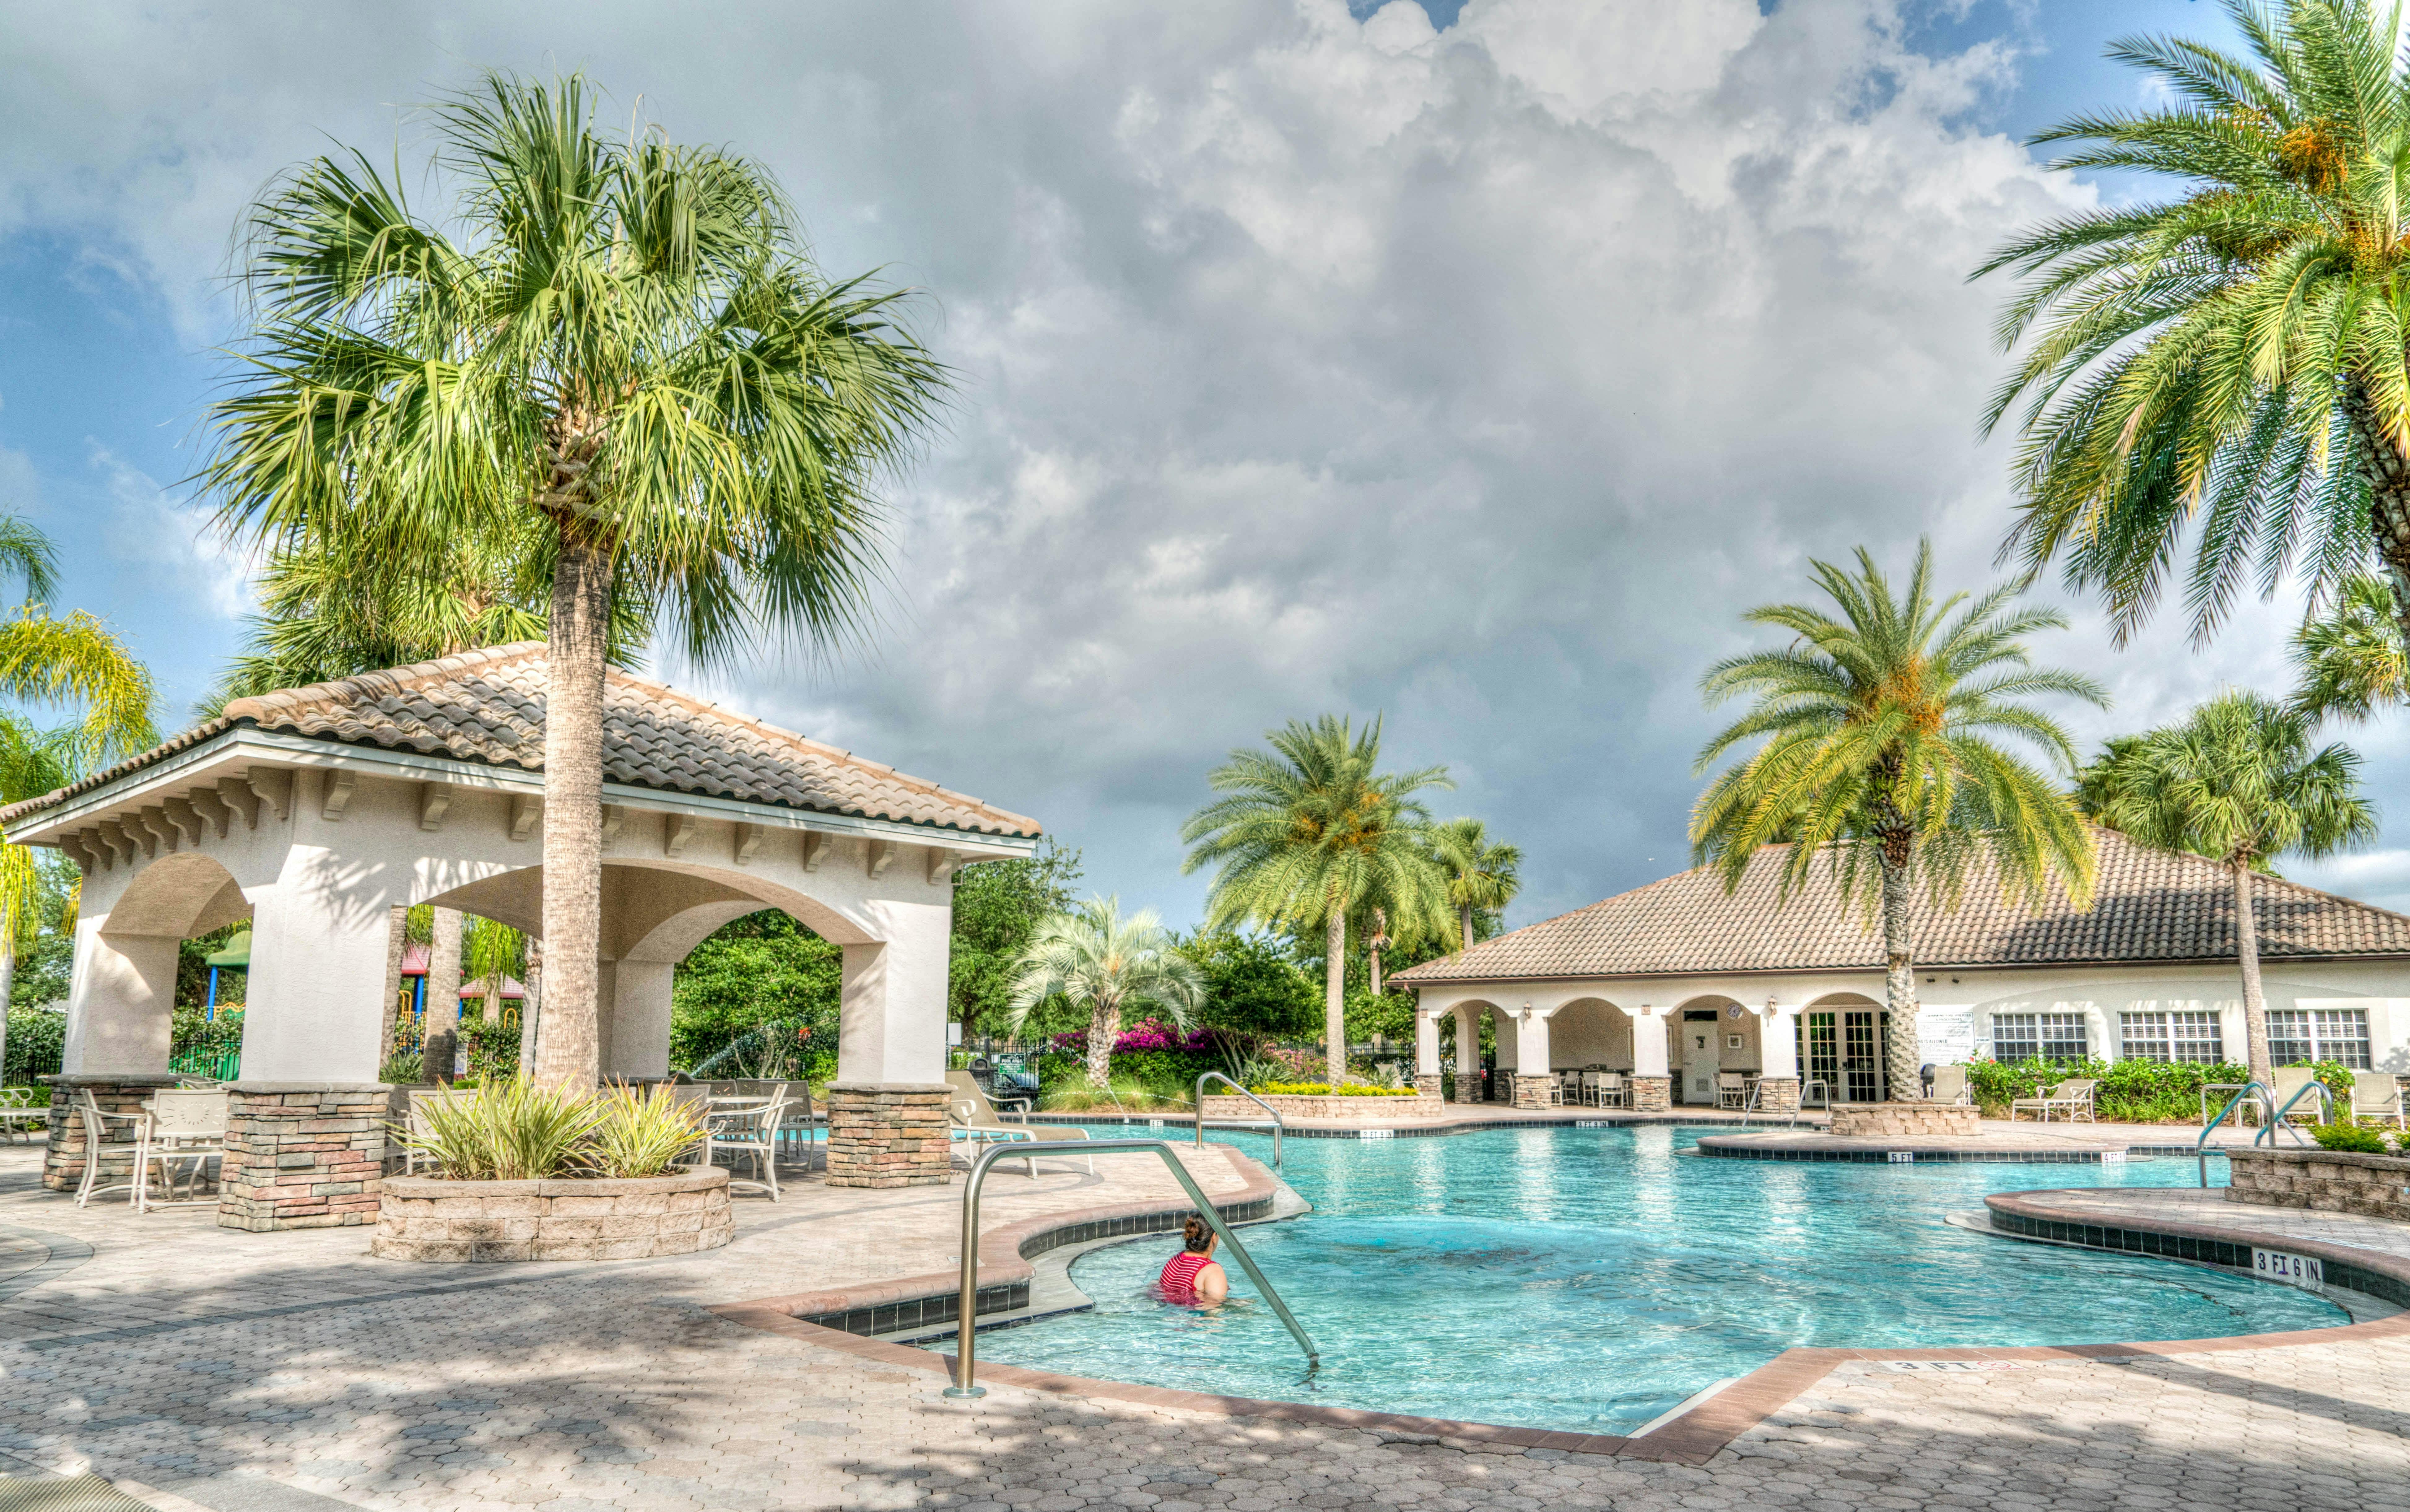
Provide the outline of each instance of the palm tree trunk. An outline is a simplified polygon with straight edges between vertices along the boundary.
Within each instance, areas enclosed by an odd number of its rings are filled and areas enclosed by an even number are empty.
[[[1370,988],[1372,995],[1377,997],[1382,990],[1381,982],[1382,967],[1381,950],[1379,945],[1375,944],[1368,949],[1370,978]]]
[[[461,947],[465,918],[460,910],[439,907],[432,909],[432,927],[428,967],[422,1044],[422,1081],[449,1081],[455,1073],[459,1000]]]
[[[1109,1090],[1111,1056],[1121,1028],[1118,999],[1100,998],[1094,1004],[1087,1045],[1087,1078],[1091,1087],[1098,1091]]]
[[[1468,950],[1474,944],[1474,919],[1475,911],[1470,904],[1460,906],[1459,911],[1460,934],[1459,951]]]
[[[2250,1075],[2265,1086],[2273,1087],[2272,1060],[2256,937],[2256,915],[2248,860],[2239,859],[2229,863],[2234,891],[2236,941],[2243,990],[2246,1052]]]
[[[542,942],[540,938],[530,938],[527,943],[518,1063],[522,1076],[528,1074],[534,1064],[540,1040],[538,1020],[540,1014],[543,970]]]
[[[1326,1032],[1325,1040],[1326,1078],[1334,1090],[1345,1082],[1344,972],[1345,920],[1343,911],[1333,903],[1327,924],[1326,953]]]
[[[601,874],[601,780],[606,634],[613,567],[608,551],[564,528],[557,561],[549,625],[549,684],[545,722],[543,926],[551,975],[546,996],[549,1017],[531,1074],[540,1084],[591,1089],[599,1079],[598,968]]]
[[[2355,461],[2370,490],[2370,523],[2381,573],[2392,589],[2397,623],[2406,646],[2410,646],[2410,458],[2375,424],[2363,385],[2356,378],[2345,385],[2345,407],[2354,443]]]
[[[1884,1038],[1884,1062],[1889,1101],[1921,1100],[1920,1047],[1916,1025],[1918,1004],[1909,919],[1909,881],[1907,865],[1895,862],[1887,850],[1881,862],[1881,905],[1886,963],[1886,1004],[1889,1020]]]

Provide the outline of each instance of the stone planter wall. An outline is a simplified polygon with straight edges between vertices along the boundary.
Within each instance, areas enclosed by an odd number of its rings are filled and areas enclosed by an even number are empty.
[[[733,1232],[726,1170],[715,1168],[654,1178],[487,1182],[462,1182],[426,1177],[395,1177],[385,1180],[370,1253],[390,1259],[453,1262],[630,1259],[685,1254],[725,1246]]]
[[[2343,1213],[2410,1222],[2410,1158],[2303,1149],[2229,1149],[2231,1181],[2226,1199],[2246,1204]]]
[[[1919,1101],[1836,1105],[1830,1131],[1834,1135],[1895,1139],[1941,1136],[1979,1135],[1981,1112],[1978,1106]]]
[[[1411,1097],[1354,1097],[1295,1095],[1265,1095],[1262,1100],[1277,1111],[1285,1121],[1305,1121],[1393,1122],[1435,1119],[1445,1116],[1447,1105],[1437,1096],[1419,1093]],[[1264,1112],[1254,1100],[1237,1096],[1208,1096],[1202,1101],[1202,1116],[1209,1121],[1261,1119]]]

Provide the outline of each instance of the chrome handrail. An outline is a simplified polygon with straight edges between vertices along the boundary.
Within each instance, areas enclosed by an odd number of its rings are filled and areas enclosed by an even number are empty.
[[[2206,1171],[2207,1143],[2229,1112],[2233,1112],[2240,1103],[2256,1092],[2259,1094],[2260,1110],[2264,1119],[2273,1095],[2261,1083],[2254,1080],[2240,1084],[2233,1097],[2221,1107],[2215,1116],[2206,1121],[2196,1145],[2199,1185],[2203,1189],[2208,1186]]]
[[[1215,1071],[1209,1071],[1197,1078],[1194,1093],[1195,1123],[1195,1143],[1201,1148],[1205,1123],[1202,1112],[1202,1100],[1206,1083],[1210,1080],[1220,1081],[1264,1109],[1273,1121],[1273,1150],[1275,1170],[1282,1169],[1282,1145],[1285,1122],[1275,1108],[1226,1074]]]
[[[1121,1140],[1042,1141],[1019,1145],[992,1144],[980,1154],[966,1178],[961,1242],[961,1283],[958,1305],[957,1361],[954,1384],[944,1389],[944,1396],[960,1399],[982,1396],[985,1388],[975,1384],[975,1359],[979,1196],[987,1170],[1001,1155],[1011,1159],[1040,1155],[1085,1155],[1153,1151],[1166,1162],[1205,1219],[1305,1352],[1309,1375],[1318,1371],[1319,1358],[1314,1345],[1166,1140],[1125,1139]]]
[[[2254,1145],[2264,1143],[2273,1147],[2275,1133],[2279,1127],[2288,1127],[2286,1122],[2293,1108],[2304,1095],[2316,1090],[2321,1100],[2320,1123],[2332,1123],[2334,1116],[2334,1097],[2331,1090],[2315,1077],[2293,1094],[2270,1118],[2266,1126],[2254,1140]],[[2297,1142],[2306,1145],[2308,1141],[2295,1128]]]

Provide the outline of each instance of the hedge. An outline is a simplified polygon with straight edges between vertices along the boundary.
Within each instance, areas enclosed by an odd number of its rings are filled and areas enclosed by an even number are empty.
[[[2079,1060],[2029,1059],[2010,1064],[1981,1060],[1967,1063],[1970,1090],[1988,1116],[2006,1117],[2011,1099],[2039,1097],[2042,1088],[2070,1078],[2096,1078],[2095,1109],[2099,1119],[2122,1122],[2199,1124],[2202,1115],[2200,1091],[2207,1083],[2239,1084],[2251,1079],[2246,1067],[2234,1064],[2164,1063],[2128,1059],[2111,1063],[2095,1057]],[[2348,1106],[2352,1073],[2338,1063],[2316,1063],[2317,1076]]]

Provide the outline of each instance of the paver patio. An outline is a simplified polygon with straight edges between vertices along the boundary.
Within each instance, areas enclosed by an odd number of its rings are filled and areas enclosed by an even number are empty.
[[[30,1152],[0,1151],[0,1440],[1,1470],[97,1471],[167,1506],[450,1508],[957,1507],[983,1509],[1374,1507],[2297,1507],[2410,1508],[2410,1343],[2364,1339],[2116,1360],[2038,1360],[1960,1374],[1895,1374],[1878,1361],[1850,1361],[1698,1467],[1075,1396],[998,1386],[975,1404],[943,1400],[944,1376],[732,1324],[711,1305],[943,1267],[951,1259],[960,1188],[838,1193],[807,1182],[787,1202],[740,1201],[737,1243],[709,1256],[608,1266],[416,1266],[368,1259],[363,1229],[255,1235],[215,1229],[205,1209],[137,1220],[117,1204],[82,1211],[36,1188]],[[998,1172],[987,1185],[992,1222],[1172,1192],[1170,1177],[1143,1157],[1103,1158],[1094,1182],[1082,1171]],[[1236,1190],[1240,1174],[1210,1149],[1195,1165],[1211,1192]]]

